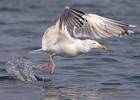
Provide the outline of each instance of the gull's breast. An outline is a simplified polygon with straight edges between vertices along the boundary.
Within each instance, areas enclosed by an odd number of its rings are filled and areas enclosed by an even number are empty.
[[[58,45],[53,48],[55,49],[53,49],[56,54],[60,56],[65,56],[72,57],[77,56],[79,52],[78,51],[75,46],[76,45],[70,44],[64,44],[66,45],[62,44],[64,45],[60,44],[62,45]]]

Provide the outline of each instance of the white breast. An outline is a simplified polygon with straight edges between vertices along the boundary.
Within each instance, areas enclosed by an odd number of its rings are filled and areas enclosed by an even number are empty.
[[[52,48],[55,53],[60,56],[72,56],[70,57],[77,56],[78,55],[78,51],[75,46],[74,44],[61,44],[57,45]]]

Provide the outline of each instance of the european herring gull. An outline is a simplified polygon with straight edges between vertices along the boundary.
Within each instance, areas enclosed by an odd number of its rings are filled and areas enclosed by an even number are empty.
[[[107,47],[105,45],[101,44],[94,40],[95,39],[105,38],[109,37],[118,36],[118,37],[131,34],[134,33],[133,31],[129,30],[129,27],[135,27],[134,25],[130,25],[123,22],[117,21],[103,17],[100,16],[95,14],[91,14],[85,13],[79,10],[71,8],[67,6],[64,11],[63,13],[52,26],[50,26],[44,34],[42,40],[42,48],[36,51],[41,51],[46,52],[49,56],[50,60],[49,64],[45,64],[43,67],[46,71],[49,69],[51,73],[54,73],[55,69],[55,64],[53,58],[55,56],[70,57],[74,57],[80,54],[84,54],[89,52],[90,51],[95,48],[98,48],[107,49]],[[85,37],[88,39],[81,39],[81,37]]]

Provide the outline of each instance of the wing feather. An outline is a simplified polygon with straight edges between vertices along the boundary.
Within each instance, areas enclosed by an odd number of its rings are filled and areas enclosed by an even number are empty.
[[[134,25],[129,25],[125,23],[118,21],[113,20],[111,19],[105,18],[95,14],[87,14],[81,11],[74,9],[72,9],[68,7],[66,7],[64,12],[60,18],[58,19],[60,20],[59,27],[61,30],[63,29],[63,31],[67,31],[71,36],[75,38],[82,37],[100,38],[104,38],[108,37],[117,36],[127,35],[131,33],[133,33],[133,31],[129,30],[129,27]],[[64,27],[65,27],[67,28],[63,28]]]

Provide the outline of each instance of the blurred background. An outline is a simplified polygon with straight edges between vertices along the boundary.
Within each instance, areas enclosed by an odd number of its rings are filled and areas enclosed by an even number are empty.
[[[138,0],[0,0],[0,100],[67,100],[140,100],[140,33],[140,1]],[[103,42],[109,46],[108,51],[105,52],[101,50],[94,50],[88,54],[79,56],[75,58],[66,58],[56,57],[55,61],[57,66],[56,69],[56,73],[53,75],[48,74],[41,69],[41,65],[48,62],[48,58],[46,54],[29,54],[30,51],[41,47],[41,42],[42,36],[44,32],[51,23],[59,16],[63,13],[65,6],[69,6],[83,11],[89,13],[95,13],[102,16],[113,19],[136,25],[138,27],[134,29],[135,34],[130,36],[120,38],[104,39],[98,41]]]

